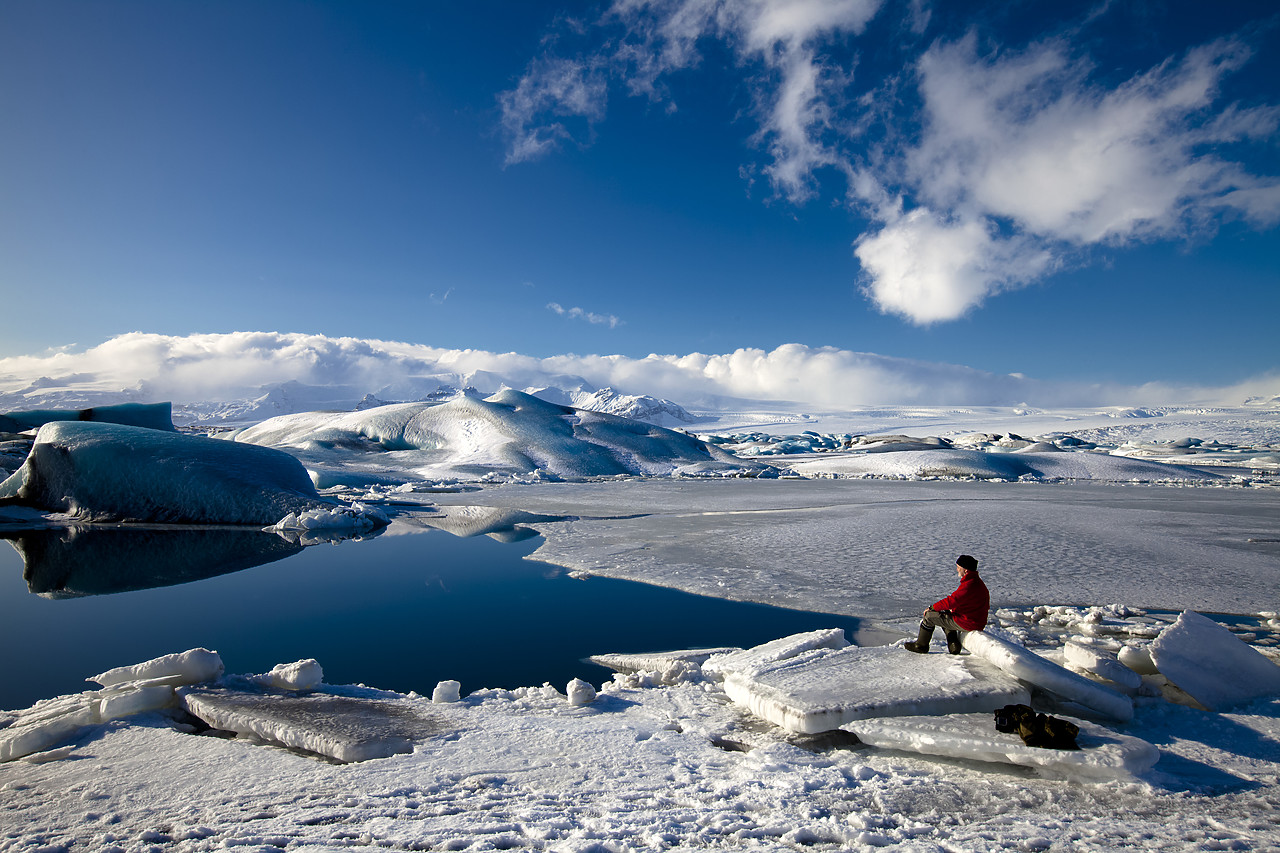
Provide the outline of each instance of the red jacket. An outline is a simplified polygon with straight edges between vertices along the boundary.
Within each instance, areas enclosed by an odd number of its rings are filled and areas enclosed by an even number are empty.
[[[987,622],[990,603],[989,591],[975,569],[964,574],[957,589],[951,595],[933,604],[932,609],[938,611],[950,611],[957,625],[968,632],[982,630]]]

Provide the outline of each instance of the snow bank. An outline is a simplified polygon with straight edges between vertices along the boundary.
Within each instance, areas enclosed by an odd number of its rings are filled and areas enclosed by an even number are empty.
[[[1133,703],[1130,698],[1056,664],[987,630],[967,633],[964,643],[966,649],[1020,680],[1041,688],[1098,713],[1122,722],[1130,720],[1133,715]]]
[[[849,647],[838,649],[820,649],[745,672],[729,672],[724,679],[724,692],[736,703],[790,732],[807,733],[830,731],[854,720],[885,716],[930,715],[991,711],[1008,704],[1029,702],[1029,694],[1022,685],[993,666],[970,656],[916,655],[896,647]]]
[[[87,521],[118,521],[187,523],[273,524],[289,513],[334,506],[319,497],[301,464],[286,452],[125,425],[88,422],[50,422],[41,427],[26,463],[0,486],[0,495],[46,510],[69,513]]]
[[[1263,697],[1280,695],[1280,667],[1217,623],[1193,611],[1186,611],[1150,645],[1150,654],[1154,664],[1161,674],[1207,709],[1213,711],[1240,705]]]
[[[847,726],[862,742],[872,746],[945,757],[1021,765],[1049,771],[1054,775],[1089,781],[1105,781],[1135,777],[1150,770],[1159,760],[1160,752],[1154,745],[1137,737],[1116,733],[1086,720],[1070,719],[1080,730],[1077,740],[1080,750],[1050,749],[1026,746],[1016,734],[996,732],[992,714],[962,714],[943,717],[932,716],[900,717],[857,721]]]
[[[739,459],[687,435],[630,419],[552,404],[524,393],[508,390],[483,399],[462,395],[448,401],[392,405],[343,414],[317,412],[275,418],[222,436],[235,442],[287,448],[307,464],[321,483],[364,482],[393,470],[421,478],[478,480],[483,478],[537,475],[571,479],[623,475],[717,475],[770,473],[772,468]]]

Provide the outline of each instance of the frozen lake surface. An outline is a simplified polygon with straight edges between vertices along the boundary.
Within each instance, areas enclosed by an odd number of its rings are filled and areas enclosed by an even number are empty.
[[[952,589],[954,557],[963,552],[977,556],[994,605],[1094,605],[1118,603],[1141,608],[1245,614],[1275,609],[1280,580],[1280,490],[1269,488],[1146,486],[1086,483],[1040,484],[927,481],[813,480],[650,480],[622,482],[512,486],[462,495],[439,495],[440,503],[482,504],[577,516],[576,520],[535,525],[547,536],[536,557],[569,568],[670,586],[691,592],[876,619],[910,619]]]
[[[84,677],[113,666],[201,646],[219,651],[233,672],[262,672],[278,663],[313,657],[321,661],[328,683],[365,683],[385,689],[428,694],[439,680],[458,679],[467,693],[480,688],[566,683],[569,679],[608,680],[609,670],[581,660],[591,654],[722,645],[753,645],[785,634],[832,626],[856,633],[859,620],[691,595],[672,589],[605,578],[574,579],[559,567],[524,559],[542,540],[507,543],[481,536],[461,538],[440,531],[399,524],[375,539],[298,547],[273,534],[253,530],[141,531],[110,529],[77,533],[70,549],[60,532],[44,532],[23,546],[40,555],[39,569],[25,584],[23,561],[14,549],[0,545],[0,647],[5,648],[5,679],[0,684],[0,709],[23,708],[42,698],[84,690]],[[232,567],[213,577],[212,563],[198,564],[193,555],[212,553]]]

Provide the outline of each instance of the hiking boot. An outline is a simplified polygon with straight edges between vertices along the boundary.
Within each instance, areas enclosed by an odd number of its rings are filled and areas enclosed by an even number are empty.
[[[954,655],[959,655],[963,650],[963,648],[959,632],[955,631],[946,631],[945,636],[947,644],[948,653]]]
[[[926,654],[929,652],[930,642],[933,632],[933,628],[922,623],[920,626],[918,636],[916,640],[907,642],[904,646],[908,651],[921,654]]]

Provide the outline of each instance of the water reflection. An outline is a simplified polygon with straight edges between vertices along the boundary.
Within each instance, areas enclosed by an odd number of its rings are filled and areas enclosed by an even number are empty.
[[[74,527],[28,531],[4,535],[24,561],[23,577],[31,593],[56,599],[126,592],[187,583],[263,565],[299,553],[304,546],[258,529],[154,529]]]
[[[199,646],[220,651],[230,673],[263,673],[276,664],[311,657],[320,661],[330,684],[356,683],[429,695],[437,680],[458,679],[465,693],[483,687],[513,687],[551,682],[561,688],[574,676],[600,683],[611,673],[583,659],[593,654],[755,644],[798,631],[840,626],[854,639],[859,620],[696,596],[666,588],[608,578],[575,579],[560,567],[524,559],[540,545],[540,537],[511,543],[499,540],[528,537],[517,524],[498,525],[493,518],[454,519],[464,538],[402,520],[370,541],[304,547],[256,530],[105,530],[27,534],[15,542],[28,562],[27,583],[42,595],[28,595],[17,553],[0,548],[0,708],[24,708],[39,699],[85,689],[83,678],[105,669]]]

